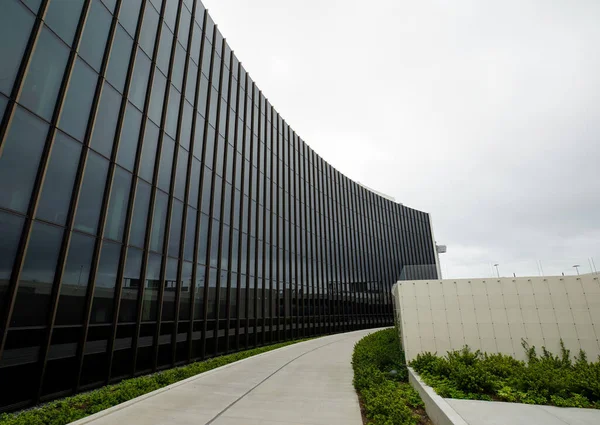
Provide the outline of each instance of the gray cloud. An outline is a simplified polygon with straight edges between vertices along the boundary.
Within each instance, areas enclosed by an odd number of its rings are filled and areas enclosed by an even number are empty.
[[[432,213],[436,238],[450,247],[443,259],[443,271],[450,277],[491,275],[491,264],[499,262],[502,274],[538,274],[538,259],[547,273],[573,272],[572,265],[578,262],[586,272],[590,256],[600,268],[600,33],[600,1],[545,0],[485,2],[475,0],[458,2],[379,0],[370,2],[346,1],[208,0],[204,2],[241,61],[265,94],[298,134],[330,163],[351,178],[390,195],[407,205]]]

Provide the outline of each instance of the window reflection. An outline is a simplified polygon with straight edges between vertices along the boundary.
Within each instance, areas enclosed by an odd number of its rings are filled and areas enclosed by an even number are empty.
[[[75,229],[94,234],[96,233],[108,170],[108,161],[103,158],[99,155],[90,151],[88,155],[83,182],[80,193],[77,212],[75,220]]]
[[[106,157],[110,158],[114,141],[115,134],[121,100],[121,95],[105,81],[103,88],[100,102],[94,126],[94,131],[91,143],[92,148]]]
[[[79,56],[76,60],[69,84],[60,119],[59,127],[66,132],[80,141],[83,141],[88,122],[90,111],[92,104],[98,76]]]
[[[17,250],[23,224],[25,218],[4,212],[0,212],[0,234],[3,236],[0,239],[0,315],[5,305],[5,297],[7,292],[12,271],[13,263]]]
[[[25,81],[20,97],[20,102],[31,110],[45,119],[50,120],[53,113],[56,100],[60,87],[69,53],[69,49],[50,31],[44,26],[38,40],[34,54],[28,69]]]
[[[175,304],[175,299],[178,285],[177,278],[177,260],[172,258],[168,258],[165,277],[164,288],[162,311],[162,321],[170,321],[174,320]]]
[[[160,272],[162,256],[150,253],[148,260],[143,298],[142,313],[142,321],[153,321],[157,320],[157,302],[160,285]]]
[[[71,44],[75,33],[84,1],[85,0],[52,0],[45,15],[45,23],[68,44]]]
[[[138,49],[133,73],[130,84],[129,93],[129,98],[133,104],[137,106],[140,110],[143,109],[146,95],[147,87],[151,66],[151,62],[147,55],[140,49]]]
[[[168,195],[161,191],[157,191],[156,193],[152,225],[152,232],[151,236],[150,249],[158,252],[162,252],[163,248],[165,234],[168,200]]]
[[[192,299],[191,300],[192,290],[192,270],[193,264],[190,262],[184,262],[182,267],[181,286],[180,292],[179,315],[179,320],[189,320],[190,316],[190,310]]]
[[[142,0],[128,0],[121,3],[119,14],[119,21],[132,37],[135,35]]]
[[[129,65],[133,42],[132,38],[127,33],[120,25],[118,25],[115,34],[110,55],[110,59],[106,73],[106,78],[118,91],[122,93],[125,85],[127,71]]]
[[[151,186],[147,183],[138,179],[136,196],[135,199],[133,215],[132,217],[129,244],[139,247],[143,247],[146,231],[146,226],[149,208],[151,193]]]
[[[18,290],[11,322],[11,327],[34,326],[47,326],[49,304],[58,256],[63,233],[61,228],[41,223],[36,221],[33,226],[31,237],[28,245],[25,259],[19,282]]]
[[[114,291],[116,284],[117,271],[120,257],[121,245],[110,242],[104,242],[102,246],[98,268],[96,274],[94,295],[90,319],[91,323],[107,323],[112,321],[112,316],[114,300]]]
[[[0,56],[2,59],[0,62],[0,92],[9,95],[12,89],[13,83],[16,75],[35,20],[34,15],[21,3],[17,0],[3,0],[2,5],[3,10],[0,14],[0,40],[6,40],[0,44]],[[10,43],[5,41],[10,39]]]
[[[149,182],[152,182],[156,156],[159,134],[159,128],[150,121],[148,119],[146,123],[145,133],[143,141],[141,162],[139,168],[139,176]]]
[[[137,317],[137,303],[138,291],[141,286],[141,269],[143,254],[141,250],[134,248],[128,248],[127,257],[123,274],[123,281],[121,297],[121,303],[119,309],[119,322],[135,322]]]
[[[84,311],[85,302],[89,281],[89,276],[94,248],[95,238],[74,232],[71,237],[67,261],[63,275],[60,292],[56,320],[56,325],[69,325],[82,324]]]
[[[109,239],[121,241],[123,237],[131,184],[132,175],[120,167],[116,167],[109,205],[104,232],[104,236]]]
[[[8,130],[8,134],[0,153],[0,206],[24,213],[27,209],[38,168],[41,155],[44,147],[48,126],[42,121],[18,106]]]
[[[143,50],[150,56],[153,52],[155,42],[159,19],[159,15],[155,8],[148,3],[145,8],[143,23],[139,43]]]
[[[158,182],[158,187],[165,191],[170,191],[171,174],[173,166],[173,160],[175,145],[175,141],[169,137],[165,133],[163,140],[162,149],[160,155],[160,160]]]
[[[130,102],[127,106],[120,137],[117,159],[117,163],[130,171],[133,171],[137,149],[141,123],[142,119],[142,115]]]
[[[110,14],[99,0],[92,0],[79,48],[79,53],[86,61],[91,66],[98,72],[100,71],[106,43],[112,19]]]
[[[66,221],[67,216],[82,147],[83,146],[61,132],[57,132],[54,142],[41,196],[37,210],[37,217],[57,224],[64,225]]]

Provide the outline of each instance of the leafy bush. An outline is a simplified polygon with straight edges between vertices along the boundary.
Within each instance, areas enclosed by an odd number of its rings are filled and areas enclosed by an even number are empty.
[[[352,361],[354,372],[354,385],[362,401],[365,415],[368,419],[370,424],[379,425],[412,425],[418,423],[419,415],[414,414],[413,409],[423,409],[423,404],[418,394],[407,382],[407,370],[405,365],[404,354],[401,350],[397,331],[393,329],[387,329],[370,334],[359,341],[355,346]]]
[[[63,425],[90,415],[158,389],[218,367],[259,354],[306,340],[306,339],[276,344],[217,357],[149,375],[125,380],[113,385],[109,385],[90,392],[77,395],[48,403],[36,408],[11,414],[0,414],[0,425]]]
[[[527,361],[520,361],[504,354],[486,354],[479,351],[472,352],[466,345],[462,350],[448,352],[444,358],[430,353],[419,354],[410,364],[421,376],[426,383],[431,386],[443,397],[469,399],[498,400],[531,404],[541,404],[565,407],[581,407],[600,408],[600,359],[596,362],[588,362],[585,352],[581,351],[573,363],[569,351],[561,341],[561,353],[555,356],[542,346],[542,355],[523,341],[522,345],[526,353]]]

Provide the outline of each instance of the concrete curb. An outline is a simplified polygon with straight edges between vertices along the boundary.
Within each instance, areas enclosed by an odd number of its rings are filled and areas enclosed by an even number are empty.
[[[127,401],[78,420],[70,423],[67,425],[82,425],[90,423],[102,417],[106,416],[144,400],[155,396],[164,392],[219,371],[239,364],[248,360],[257,358],[264,355],[291,347],[321,339],[323,337],[319,337],[310,340],[292,344],[242,359],[198,374],[156,390]]]
[[[432,422],[436,425],[469,425],[462,417],[445,399],[438,395],[432,387],[426,385],[415,371],[410,367],[408,367],[409,382],[414,389],[418,392],[425,405],[425,409]]]

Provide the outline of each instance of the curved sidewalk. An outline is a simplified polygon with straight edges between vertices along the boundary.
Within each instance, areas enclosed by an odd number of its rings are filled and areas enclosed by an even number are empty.
[[[209,371],[153,392],[94,415],[72,423],[72,425],[106,425],[110,424],[145,425],[197,425],[201,424],[222,425],[238,424],[251,425],[282,425],[318,424],[363,425],[357,397],[352,384],[351,356],[355,342],[377,329],[370,329],[328,336],[278,349]]]

